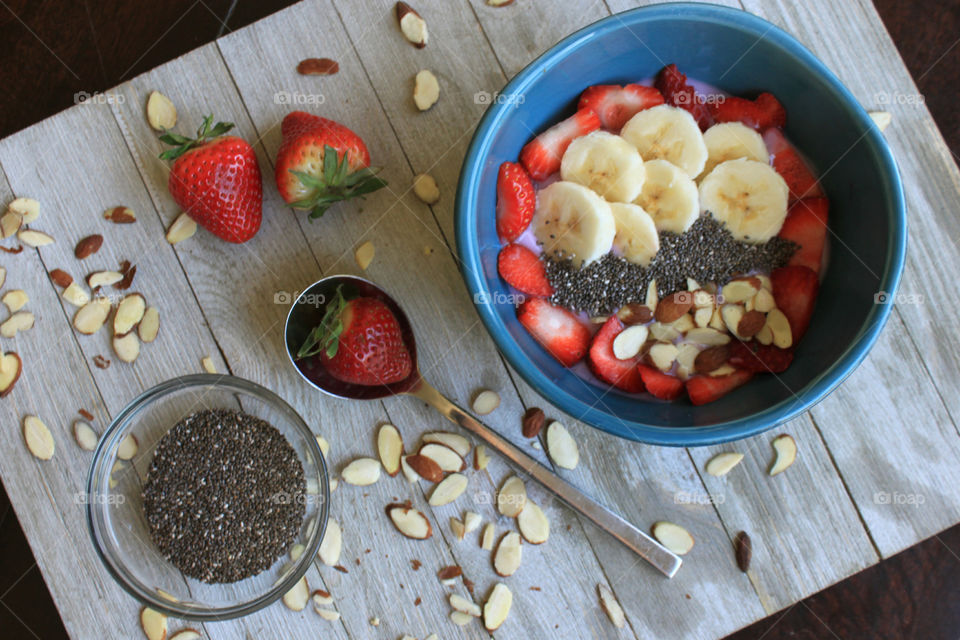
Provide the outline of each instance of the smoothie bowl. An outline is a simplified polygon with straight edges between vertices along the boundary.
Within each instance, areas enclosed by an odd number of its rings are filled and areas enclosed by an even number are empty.
[[[618,436],[655,444],[694,446],[739,439],[766,430],[806,410],[836,387],[863,359],[886,321],[903,266],[906,240],[905,208],[897,168],[879,129],[832,73],[791,36],[751,14],[721,7],[683,3],[644,8],[606,18],[564,39],[523,70],[506,86],[479,125],[465,159],[457,193],[456,234],[463,275],[484,324],[512,366],[544,397],[575,417]]]

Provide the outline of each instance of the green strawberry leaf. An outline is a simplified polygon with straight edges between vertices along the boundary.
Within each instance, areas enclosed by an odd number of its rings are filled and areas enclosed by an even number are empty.
[[[224,122],[219,122],[211,128],[213,121],[213,114],[206,116],[197,131],[197,138],[193,139],[167,131],[159,137],[160,141],[175,147],[164,151],[158,156],[164,160],[174,160],[194,148],[212,139],[223,135],[234,127],[234,123]]]
[[[339,338],[343,331],[342,314],[346,306],[346,301],[342,293],[342,284],[335,292],[333,300],[328,304],[320,324],[312,329],[297,354],[297,359],[307,358],[318,354],[323,350],[328,358],[333,358],[338,351],[339,343]]]

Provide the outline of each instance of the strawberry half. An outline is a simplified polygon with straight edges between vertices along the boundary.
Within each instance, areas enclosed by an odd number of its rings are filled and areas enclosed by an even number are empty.
[[[387,183],[375,175],[379,169],[369,168],[369,152],[363,140],[354,132],[340,123],[300,111],[296,111],[286,115],[281,125],[282,142],[278,152],[275,170],[276,183],[283,199],[294,208],[310,210],[310,219],[320,217],[333,203],[356,197],[360,197],[384,187]]]
[[[735,368],[762,373],[768,372],[777,373],[785,371],[791,365],[794,355],[793,349],[782,349],[772,345],[763,345],[754,341],[736,342],[731,344],[730,351],[729,364]]]
[[[561,363],[569,367],[580,361],[586,353],[589,347],[591,336],[590,330],[574,315],[566,309],[553,305],[543,298],[533,298],[524,302],[518,310],[518,318],[521,323],[546,350]]]
[[[619,132],[627,121],[638,112],[664,103],[664,97],[656,88],[637,84],[628,84],[624,86],[616,85],[596,85],[589,87],[581,94],[578,104],[578,109],[592,109],[598,116],[603,127],[614,132]]]
[[[758,131],[762,132],[771,127],[783,127],[786,123],[786,111],[776,97],[769,93],[762,93],[754,100],[737,97],[726,97],[722,100],[709,104],[709,110],[715,122],[739,122]]]
[[[600,117],[591,109],[580,109],[575,114],[546,130],[524,146],[520,154],[520,161],[534,180],[543,180],[560,169],[562,156],[572,140],[597,129],[601,127]]]
[[[637,368],[643,383],[647,391],[659,399],[668,400],[673,400],[679,397],[684,388],[684,382],[679,377],[664,373],[653,367],[643,364],[639,364]]]
[[[535,191],[529,176],[520,164],[509,162],[503,162],[498,170],[496,216],[497,232],[503,242],[513,242],[524,232],[529,225],[535,212],[536,200]]]
[[[775,154],[773,158],[773,167],[783,178],[789,189],[791,202],[807,197],[823,195],[815,176],[794,148],[788,147]]]
[[[313,329],[297,354],[298,359],[319,355],[324,367],[331,376],[348,383],[370,386],[396,383],[406,379],[412,371],[412,360],[403,339],[401,328],[396,318],[386,303],[376,298],[362,297],[346,301],[339,286],[333,299],[327,307],[320,325]]]
[[[727,375],[714,377],[708,376],[694,376],[686,381],[686,388],[689,397],[693,405],[703,405],[714,401],[720,398],[749,381],[755,374],[751,371],[739,370]]]
[[[808,328],[814,309],[819,286],[819,280],[817,274],[808,267],[800,266],[787,266],[773,270],[770,275],[771,283],[776,306],[784,313],[790,324],[794,345],[798,342]]]
[[[511,244],[504,247],[498,256],[498,271],[505,281],[518,290],[529,295],[548,297],[554,293],[553,288],[548,281],[544,264],[540,260],[530,249],[518,244]]]
[[[681,73],[675,64],[670,64],[663,68],[656,77],[654,85],[662,94],[667,104],[686,110],[694,117],[703,132],[713,124],[713,118],[704,100],[687,81],[687,77]]]
[[[253,237],[259,229],[262,215],[262,179],[257,159],[252,146],[240,137],[223,135],[233,128],[233,123],[213,122],[213,115],[206,116],[194,140],[168,131],[160,137],[160,141],[176,146],[160,154],[161,159],[174,160],[168,179],[168,189],[175,202],[196,222],[218,237],[232,243],[243,243]]]
[[[828,220],[829,202],[827,198],[816,198],[800,199],[792,205],[778,235],[797,244],[799,248],[788,262],[788,266],[804,266],[819,274],[828,233]]]
[[[638,393],[644,390],[644,383],[637,367],[640,360],[639,356],[626,360],[619,360],[613,353],[613,342],[616,337],[624,328],[623,324],[615,314],[609,318],[594,337],[589,352],[589,364],[591,369],[597,377],[619,388],[632,393]]]

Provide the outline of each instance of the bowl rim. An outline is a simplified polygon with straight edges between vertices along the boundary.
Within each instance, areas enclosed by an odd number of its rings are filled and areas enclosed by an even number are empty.
[[[89,469],[86,486],[86,518],[88,533],[94,548],[104,567],[119,586],[143,605],[167,615],[194,621],[220,621],[248,615],[260,610],[278,600],[296,584],[312,566],[326,530],[330,507],[329,473],[327,464],[314,434],[296,410],[276,393],[254,382],[233,375],[204,373],[179,376],[162,382],[142,392],[119,412],[100,438]],[[200,386],[211,386],[256,397],[274,405],[289,415],[296,429],[301,431],[313,456],[317,460],[322,500],[319,516],[319,523],[304,550],[294,564],[293,570],[286,579],[273,585],[269,591],[253,600],[221,608],[187,608],[163,598],[151,590],[141,590],[127,577],[129,573],[106,553],[100,541],[101,534],[94,513],[94,500],[88,499],[95,494],[96,479],[109,461],[106,452],[114,449],[126,432],[123,428],[129,417],[156,399],[170,392]]]
[[[760,17],[740,9],[692,2],[674,2],[642,7],[611,15],[584,27],[561,40],[522,69],[499,92],[509,99],[491,102],[479,123],[466,152],[459,179],[455,203],[455,234],[461,273],[482,322],[509,363],[539,394],[572,416],[603,431],[626,439],[664,446],[704,446],[737,440],[761,433],[793,418],[817,404],[845,380],[863,360],[878,337],[892,310],[892,304],[875,304],[852,341],[832,365],[787,399],[750,416],[703,427],[663,427],[620,418],[596,409],[562,390],[526,357],[492,306],[481,304],[489,290],[484,281],[478,241],[475,233],[476,201],[479,179],[490,146],[499,125],[513,106],[509,96],[520,95],[540,77],[542,71],[602,34],[658,18],[681,17],[720,24],[762,36],[821,78],[866,132],[863,139],[872,146],[881,166],[880,179],[894,210],[890,243],[878,290],[894,294],[899,286],[906,257],[907,235],[906,209],[902,181],[890,147],[863,107],[830,69],[792,35]]]

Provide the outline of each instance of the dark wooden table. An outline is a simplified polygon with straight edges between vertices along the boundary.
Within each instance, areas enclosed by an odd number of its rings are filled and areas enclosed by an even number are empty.
[[[156,3],[110,0],[56,1],[0,0],[0,78],[5,89],[0,98],[0,139],[74,104],[77,95],[104,90],[218,37],[293,3],[289,0],[168,0]],[[885,638],[960,639],[960,529],[959,525],[732,635],[734,639]],[[922,3],[890,0],[874,0],[956,159],[960,160],[960,52],[960,0],[926,0]],[[5,494],[0,492],[0,629],[9,638],[65,638],[65,632]]]

